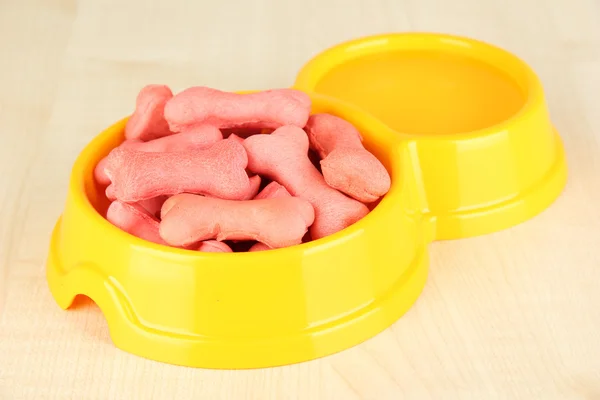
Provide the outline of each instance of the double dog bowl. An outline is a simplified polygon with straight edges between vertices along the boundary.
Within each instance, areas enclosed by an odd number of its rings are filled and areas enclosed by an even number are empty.
[[[103,217],[109,203],[92,177],[95,164],[123,140],[124,119],[93,139],[77,158],[72,171],[65,208],[53,232],[47,266],[48,285],[58,305],[67,310],[77,295],[86,295],[96,302],[106,318],[114,344],[125,351],[162,362],[203,368],[254,368],[289,364],[325,356],[358,344],[390,326],[410,308],[420,294],[427,278],[427,246],[432,240],[458,239],[497,231],[525,221],[548,207],[563,189],[566,179],[566,165],[562,142],[552,126],[539,79],[523,61],[497,47],[471,39],[447,35],[410,33],[373,36],[344,43],[322,52],[302,68],[293,87],[308,93],[313,101],[313,113],[326,112],[340,116],[355,125],[363,135],[365,147],[380,159],[392,177],[391,190],[365,218],[334,235],[290,248],[248,253],[204,253],[172,248],[144,241],[116,228]]]

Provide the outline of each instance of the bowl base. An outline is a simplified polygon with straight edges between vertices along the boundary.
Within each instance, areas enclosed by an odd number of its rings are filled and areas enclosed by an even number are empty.
[[[333,354],[354,346],[372,337],[387,328],[408,311],[418,298],[426,282],[428,270],[428,251],[424,245],[406,271],[386,293],[360,309],[333,321],[311,328],[292,336],[265,338],[222,338],[180,334],[162,331],[143,325],[136,317],[124,292],[117,281],[101,274],[102,269],[91,265],[78,265],[67,273],[61,265],[59,247],[61,218],[53,230],[46,271],[49,288],[57,304],[64,309],[69,309],[77,295],[85,295],[95,302],[106,318],[111,338],[116,346],[122,350],[155,361],[190,367],[220,369],[247,369],[279,366],[303,362]]]
[[[564,148],[560,137],[556,134],[557,151],[554,163],[545,175],[527,190],[521,192],[513,198],[480,208],[456,211],[443,214],[429,215],[435,226],[435,240],[449,240],[473,237],[492,233],[507,229],[522,223],[538,215],[551,206],[562,192],[566,184],[567,178],[567,168]]]

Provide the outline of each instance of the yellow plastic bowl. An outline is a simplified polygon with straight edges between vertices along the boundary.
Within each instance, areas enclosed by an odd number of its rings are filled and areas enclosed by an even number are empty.
[[[390,191],[367,217],[335,235],[294,247],[263,252],[225,254],[188,251],[145,242],[118,229],[102,217],[109,204],[93,180],[93,169],[97,162],[123,140],[124,120],[104,131],[83,150],[73,167],[65,209],[53,232],[46,274],[51,292],[62,309],[70,306],[77,295],[86,295],[96,302],[106,317],[112,339],[118,348],[147,358],[180,365],[213,368],[253,368],[289,364],[328,355],[364,341],[392,324],[417,300],[427,277],[427,245],[431,240],[465,237],[499,230],[521,222],[544,210],[558,195],[566,182],[566,166],[562,144],[551,124],[539,80],[525,63],[501,49],[470,39],[434,34],[398,34],[370,37],[338,45],[313,58],[301,71],[294,86],[309,93],[313,101],[313,112],[330,112],[351,122],[363,133],[365,146],[383,162],[393,179]]]
[[[93,170],[98,161],[123,140],[124,120],[97,136],[83,151],[73,167],[65,209],[53,232],[47,268],[47,277],[52,294],[61,308],[68,308],[77,295],[86,295],[96,303],[105,315],[114,344],[124,350],[150,359],[187,366],[213,368],[254,368],[294,363],[319,357],[348,348],[374,335],[394,322],[415,302],[425,283],[427,272],[426,244],[431,238],[431,227],[419,212],[423,205],[416,195],[404,144],[396,134],[371,129],[368,117],[332,100],[313,95],[313,111],[333,113],[353,123],[364,134],[365,144],[387,167],[392,177],[392,188],[370,214],[347,229],[325,238],[290,248],[251,253],[204,253],[173,248],[144,241],[114,227],[103,216],[109,204],[93,179]]]
[[[562,144],[551,123],[541,84],[534,72],[520,59],[497,47],[469,38],[429,33],[408,33],[373,36],[343,43],[325,51],[308,62],[300,72],[295,83],[295,88],[336,98],[363,110],[408,141],[427,205],[424,211],[436,224],[436,239],[455,239],[493,232],[518,224],[544,210],[562,192],[566,179],[566,163]]]

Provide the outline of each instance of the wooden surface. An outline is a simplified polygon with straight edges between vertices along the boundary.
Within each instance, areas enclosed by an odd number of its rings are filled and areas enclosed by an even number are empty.
[[[345,399],[600,399],[600,105],[600,2],[596,0],[414,0],[196,1],[174,0],[0,0],[0,243],[0,399]],[[216,371],[181,368],[144,360],[115,349],[109,338],[106,323],[94,304],[82,304],[70,312],[60,311],[49,294],[44,277],[44,266],[50,231],[62,209],[70,167],[81,148],[103,128],[130,112],[138,90],[147,83],[167,83],[177,90],[193,85],[208,85],[226,90],[259,89],[289,86],[303,63],[325,47],[361,35],[406,30],[439,31],[473,36],[504,47],[526,60],[542,78],[553,119],[565,142],[569,164],[569,182],[563,195],[544,214],[513,229],[474,239],[432,244],[431,275],[422,296],[412,310],[391,328],[366,343],[325,359],[282,368],[250,371]]]

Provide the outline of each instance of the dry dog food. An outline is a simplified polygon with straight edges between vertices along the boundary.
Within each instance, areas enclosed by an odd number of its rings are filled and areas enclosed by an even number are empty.
[[[94,171],[95,179],[111,201],[106,217],[112,224],[128,233],[158,244],[205,252],[262,251],[291,246],[331,235],[353,224],[369,213],[368,205],[386,194],[391,184],[390,176],[379,160],[364,148],[359,131],[349,122],[330,114],[310,114],[311,100],[305,93],[292,89],[277,89],[245,94],[229,93],[206,87],[192,87],[174,95],[166,85],[147,85],[137,96],[136,107],[125,128],[125,141],[99,162]]]
[[[311,203],[315,210],[315,222],[310,228],[310,233],[314,240],[327,236],[345,228],[365,216],[369,211],[365,205],[344,195],[338,191],[327,185],[323,177],[309,160],[308,155],[309,142],[306,133],[300,128],[293,126],[284,126],[269,134],[253,135],[243,142],[248,155],[248,168],[253,172],[267,177],[285,186],[291,194],[305,199]]]
[[[273,248],[285,247],[302,243],[302,238],[314,220],[314,212],[311,204],[300,198],[293,197],[240,201],[227,200],[205,196],[200,196],[184,193],[169,198],[162,207],[159,232],[161,237],[168,243],[175,246],[188,246],[199,241],[214,239],[218,240],[259,241]]]
[[[352,124],[336,116],[328,114],[314,114],[309,119],[305,129],[310,141],[311,148],[317,152],[321,159],[320,163],[323,176],[328,185],[360,201],[367,203],[375,201],[388,192],[391,182],[389,175],[380,161],[363,147],[361,135]]]

